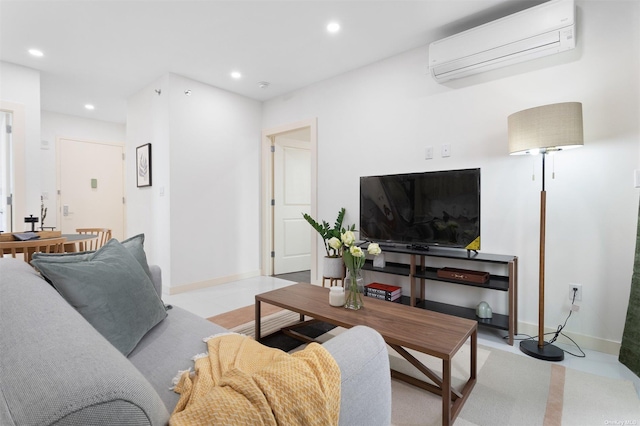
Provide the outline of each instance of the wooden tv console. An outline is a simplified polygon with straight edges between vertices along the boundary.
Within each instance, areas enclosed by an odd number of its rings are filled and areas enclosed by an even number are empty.
[[[508,335],[508,344],[513,345],[514,337],[517,333],[517,294],[518,260],[517,256],[492,254],[464,250],[435,247],[431,247],[427,250],[409,248],[402,246],[381,246],[383,252],[396,253],[408,256],[408,263],[387,262],[384,268],[374,267],[372,261],[368,260],[362,269],[378,272],[409,277],[410,287],[410,294],[408,300],[403,296],[403,303],[434,311],[477,321],[479,325],[507,331]],[[506,314],[493,313],[493,317],[489,319],[483,319],[476,317],[475,307],[471,308],[447,304],[429,300],[425,295],[425,286],[427,281],[436,281],[449,283],[457,285],[477,287],[505,292],[508,302],[508,310]],[[484,264],[496,265],[504,270],[504,274],[491,274],[490,279],[484,283],[467,282],[439,277],[437,273],[439,267],[429,266],[437,259],[444,259],[454,261],[459,264],[465,264],[465,269],[474,270],[482,270]]]

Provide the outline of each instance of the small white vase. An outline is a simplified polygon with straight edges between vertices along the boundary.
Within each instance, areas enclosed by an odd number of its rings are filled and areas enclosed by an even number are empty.
[[[343,259],[340,257],[329,257],[325,256],[323,262],[322,277],[329,278],[340,279],[344,278]]]

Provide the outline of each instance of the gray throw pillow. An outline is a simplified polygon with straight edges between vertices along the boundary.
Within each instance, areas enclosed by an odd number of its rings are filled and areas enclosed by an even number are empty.
[[[144,271],[151,280],[153,280],[148,264],[145,251],[144,250],[144,242],[145,238],[144,234],[139,234],[122,241],[121,243],[133,256],[140,264]],[[62,262],[66,263],[71,262],[80,262],[88,260],[95,251],[86,251],[82,252],[62,253],[34,253],[32,259],[45,259],[49,262]]]
[[[87,259],[76,262],[49,261],[47,257],[38,257],[31,262],[43,275],[47,277],[60,294],[98,331],[126,356],[131,352],[146,333],[166,317],[166,311],[152,283],[137,259],[117,240],[112,239],[94,253],[87,254]]]
[[[151,274],[148,264],[147,258],[144,249],[144,244],[145,238],[144,234],[139,234],[124,240],[121,243],[133,256],[140,264],[147,275],[153,281]]]

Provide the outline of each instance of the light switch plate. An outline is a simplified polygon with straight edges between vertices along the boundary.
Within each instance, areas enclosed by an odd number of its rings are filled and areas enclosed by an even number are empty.
[[[425,159],[432,159],[433,157],[433,147],[431,146],[425,148]]]
[[[640,188],[640,169],[636,169],[634,172],[634,184],[635,188]]]
[[[97,179],[93,179],[92,177],[91,182],[91,188],[93,189],[97,189],[98,185]]]

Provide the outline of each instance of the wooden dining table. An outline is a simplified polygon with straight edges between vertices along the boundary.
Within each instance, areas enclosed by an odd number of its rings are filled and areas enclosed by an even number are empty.
[[[61,231],[36,231],[35,233],[38,237],[42,239],[47,238],[57,238],[62,236]],[[4,232],[0,233],[0,242],[5,242],[16,241],[16,238],[14,238],[14,234],[30,232],[28,231],[21,232]]]
[[[61,231],[39,231],[35,233],[43,240],[54,238],[65,237],[66,239],[64,246],[64,252],[71,253],[76,252],[85,251],[90,249],[90,243],[97,241],[98,237],[97,235],[87,234],[62,234]],[[12,233],[2,233],[0,236],[0,241],[16,241]]]

